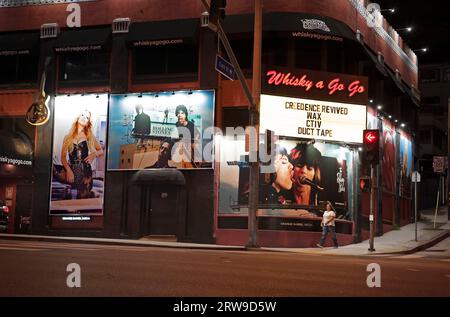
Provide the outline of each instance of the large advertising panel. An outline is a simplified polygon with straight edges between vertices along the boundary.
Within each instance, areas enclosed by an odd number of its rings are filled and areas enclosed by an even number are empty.
[[[354,104],[349,104],[315,100],[284,97],[269,95],[261,95],[260,108],[260,125],[261,131],[270,130],[274,131],[276,135],[298,138],[307,138],[328,141],[338,141],[350,143],[362,143],[362,133],[366,126],[366,106]]]
[[[130,94],[115,94],[110,96],[109,129],[108,164],[108,170],[136,170],[148,168],[174,168],[187,169],[212,167],[212,158],[207,151],[208,143],[212,142],[212,129],[214,125],[214,91],[176,91],[174,92]]]
[[[412,147],[412,143],[411,139],[409,135],[402,131],[400,133],[400,195],[407,197],[411,197],[411,185],[413,162]]]
[[[378,129],[378,124],[379,118],[378,120],[376,112],[369,107],[367,107],[367,129]]]
[[[79,95],[55,96],[52,175],[50,211],[51,215],[77,214],[88,215],[101,215],[103,211],[104,183],[105,171],[105,153],[107,122],[108,94],[98,95]]]
[[[396,149],[396,134],[395,129],[392,123],[388,119],[383,119],[383,134],[382,138],[383,146],[383,155],[382,168],[383,182],[383,186],[385,190],[391,193],[395,193],[395,171]]]
[[[345,147],[307,139],[289,140],[282,139],[275,143],[275,154],[270,163],[272,168],[261,168],[259,180],[259,208],[262,216],[319,217],[326,201],[330,201],[336,209],[339,218],[351,220],[351,216],[348,211],[349,185],[353,181],[348,172],[352,169],[352,152]],[[245,142],[241,139],[235,139],[225,136],[220,143],[220,186],[219,209],[221,214],[245,212],[248,206],[249,184],[249,167],[243,161]]]

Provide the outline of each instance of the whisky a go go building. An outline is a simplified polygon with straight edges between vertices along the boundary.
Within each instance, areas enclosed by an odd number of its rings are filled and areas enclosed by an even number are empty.
[[[204,10],[201,0],[185,0],[181,8],[178,1],[60,1],[0,1],[0,197],[10,208],[8,232],[53,235],[139,239],[143,237],[167,236],[185,242],[243,245],[247,242],[249,175],[245,134],[205,133],[208,128],[245,128],[249,121],[248,103],[238,82],[218,74],[215,68],[216,54],[228,59],[213,30],[201,26],[200,18]],[[261,246],[313,247],[320,237],[320,224],[325,202],[330,200],[337,212],[336,230],[341,244],[349,244],[368,237],[369,196],[358,188],[359,177],[367,172],[360,151],[363,129],[380,129],[381,150],[374,204],[376,233],[380,234],[411,220],[411,179],[414,144],[412,134],[375,107],[382,102],[385,110],[413,128],[416,110],[417,58],[385,21],[379,28],[368,28],[365,7],[357,0],[313,1],[264,1],[260,119],[261,142],[267,129],[273,132],[273,161],[260,164],[258,219],[258,241]],[[242,1],[229,1],[223,26],[249,84],[252,80],[253,8]],[[30,125],[24,117],[31,104],[39,99],[44,87],[49,120],[39,125]],[[213,157],[197,156],[193,143],[204,149],[212,148]],[[187,130],[192,137],[183,142]]]

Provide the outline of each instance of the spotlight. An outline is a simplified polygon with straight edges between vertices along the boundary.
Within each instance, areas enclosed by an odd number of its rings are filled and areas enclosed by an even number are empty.
[[[405,127],[405,123],[401,123],[401,127]]]
[[[377,108],[379,110],[380,110],[384,107],[382,105],[378,105]]]

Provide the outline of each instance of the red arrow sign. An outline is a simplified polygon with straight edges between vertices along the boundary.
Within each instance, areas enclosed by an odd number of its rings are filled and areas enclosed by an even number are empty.
[[[377,136],[376,135],[375,133],[370,132],[368,133],[367,133],[365,137],[366,139],[369,143],[374,143],[372,142],[376,141]]]

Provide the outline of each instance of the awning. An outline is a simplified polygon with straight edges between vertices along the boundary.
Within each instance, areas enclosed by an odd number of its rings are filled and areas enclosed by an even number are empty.
[[[411,99],[414,104],[418,107],[420,107],[420,96],[417,96],[415,92],[414,92],[412,87],[408,87],[408,85],[403,82],[402,82],[404,89],[406,93]]]
[[[55,50],[57,53],[74,52],[94,51],[101,50],[105,49],[110,40],[111,34],[111,28],[109,25],[108,27],[87,29],[67,30],[63,31],[57,41],[55,46]]]
[[[27,167],[31,168],[33,161],[33,152],[31,143],[26,136],[18,133],[6,130],[0,130],[0,164],[5,164],[12,165],[20,167]]]
[[[30,54],[38,49],[39,41],[39,32],[15,32],[11,33],[0,34],[0,56]]]
[[[362,46],[368,57],[372,60],[376,67],[380,72],[383,75],[387,77],[388,75],[388,73],[384,65],[385,64],[380,63],[379,59],[378,61],[378,56],[373,53],[366,45],[362,44]]]
[[[338,37],[352,40],[356,39],[354,34],[348,26],[341,22],[331,18],[323,16],[305,13],[284,13],[272,12],[263,15],[263,31],[271,32],[289,32],[291,36],[305,37],[321,39],[333,39],[327,37]],[[228,16],[223,20],[222,25],[225,32],[230,34],[237,33],[249,33],[253,32],[254,24],[254,17],[250,14],[238,15]],[[315,36],[313,35],[321,35],[326,37]]]
[[[405,87],[402,82],[400,78],[400,81],[396,76],[396,75],[389,67],[385,67],[386,70],[389,76],[394,82],[399,89],[401,91],[406,94]]]
[[[192,42],[195,40],[197,32],[200,26],[200,19],[182,19],[184,20],[170,21],[159,21],[136,23],[132,23],[130,26],[127,42],[133,47],[152,46],[156,46],[178,44],[186,42]]]
[[[401,91],[410,98],[413,103],[417,106],[420,107],[420,97],[416,96],[412,90],[413,89],[406,84],[402,81],[403,80],[397,78],[395,74],[389,67],[385,67],[386,70],[389,76],[394,82],[399,89]]]
[[[132,182],[136,184],[145,186],[154,185],[185,185],[186,181],[184,176],[182,172],[178,170],[173,168],[174,169],[168,168],[170,169],[160,169],[156,170],[152,169],[144,170],[137,171],[132,178]]]

